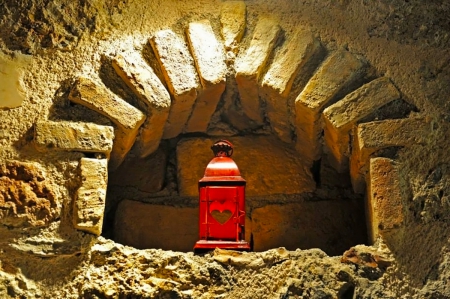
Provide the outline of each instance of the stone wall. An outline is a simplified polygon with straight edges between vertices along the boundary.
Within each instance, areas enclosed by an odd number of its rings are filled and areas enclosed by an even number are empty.
[[[446,282],[448,271],[448,145],[449,50],[448,4],[416,1],[305,1],[180,1],[176,2],[132,1],[79,2],[38,0],[34,1],[7,1],[0,9],[0,121],[0,296],[6,298],[116,298],[120,297],[179,298],[222,297],[233,298],[401,298],[450,298]],[[234,157],[248,183],[247,238],[258,252],[281,246],[288,248],[258,253],[240,253],[217,250],[203,256],[165,250],[187,251],[196,239],[197,182],[211,156],[208,147],[215,139],[229,138],[236,145]],[[372,247],[355,246],[363,242],[366,225]],[[339,257],[330,257],[313,246]]]

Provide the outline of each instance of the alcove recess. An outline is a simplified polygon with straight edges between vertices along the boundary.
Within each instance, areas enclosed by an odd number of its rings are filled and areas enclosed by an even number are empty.
[[[406,118],[413,108],[390,79],[377,72],[363,56],[336,46],[329,48],[307,28],[292,28],[286,31],[270,18],[257,19],[256,26],[245,31],[242,26],[234,30],[234,20],[246,24],[245,3],[238,1],[226,2],[240,7],[223,10],[220,33],[216,32],[209,20],[193,21],[187,24],[183,34],[167,29],[153,33],[142,46],[116,53],[104,53],[101,57],[99,72],[91,77],[82,77],[64,82],[56,97],[50,120],[81,121],[95,123],[114,132],[113,147],[104,150],[108,159],[108,180],[105,210],[103,220],[102,235],[123,244],[141,248],[159,248],[167,250],[191,251],[198,238],[198,180],[202,178],[206,166],[213,156],[209,146],[218,139],[227,139],[235,145],[233,157],[247,183],[246,220],[246,238],[256,252],[281,246],[291,249],[320,248],[331,255],[340,254],[353,245],[373,242],[377,235],[378,219],[372,220],[373,205],[365,194],[371,157],[395,158],[398,149],[409,144],[411,139],[416,139],[417,120]],[[87,138],[98,141],[97,134],[93,131]],[[79,140],[80,146],[84,148],[84,140]]]

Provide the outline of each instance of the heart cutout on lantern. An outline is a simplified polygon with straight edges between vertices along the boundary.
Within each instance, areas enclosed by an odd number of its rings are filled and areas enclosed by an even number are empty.
[[[211,216],[218,222],[223,225],[224,224],[231,218],[233,214],[231,211],[227,210],[225,210],[221,212],[217,210],[214,210],[210,212]]]
[[[212,217],[218,222],[223,225],[224,224],[234,215],[235,209],[235,205],[228,202],[223,202],[213,201],[209,206],[209,210]]]

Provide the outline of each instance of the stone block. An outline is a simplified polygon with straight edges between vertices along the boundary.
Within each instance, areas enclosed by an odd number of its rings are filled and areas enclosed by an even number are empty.
[[[193,59],[186,43],[182,38],[176,35],[173,31],[168,29],[159,31],[149,40],[157,59],[172,98],[172,103],[167,122],[164,129],[163,138],[165,139],[174,138],[182,132],[192,111],[197,95],[197,90],[200,86]]]
[[[363,206],[356,201],[328,200],[330,201],[300,201],[296,203],[278,204],[273,204],[254,209],[251,215],[252,221],[252,232],[255,251],[263,251],[282,246],[289,250],[316,248],[320,248],[330,255],[340,254],[354,244],[365,242],[365,236],[366,232],[363,223]],[[352,235],[352,239],[347,237]],[[357,217],[354,215],[362,215]]]
[[[40,121],[36,123],[35,128],[34,141],[38,150],[60,150],[85,152],[104,153],[108,159],[113,146],[114,132],[113,128],[109,126],[104,126],[91,123],[79,123],[63,121],[59,122],[47,121]]]
[[[115,95],[102,85],[97,84],[87,78],[82,77],[78,78],[69,95],[69,99],[73,102],[87,107],[109,118],[115,125],[115,136],[109,166],[110,170],[114,170],[119,166],[134,143],[140,127],[145,120],[145,115],[139,110],[126,102]]]
[[[103,220],[105,207],[106,193],[108,177],[107,164],[107,159],[101,159],[81,158],[79,166],[80,178],[81,184],[76,193],[73,206],[73,223],[75,228],[99,236],[102,231]]]
[[[278,24],[274,19],[266,18],[261,18],[258,22],[255,28],[253,36],[249,46],[245,53],[238,58],[235,68],[236,72],[236,80],[238,87],[242,108],[245,114],[257,125],[262,125],[264,122],[264,116],[261,108],[258,89],[259,79],[277,41],[281,31],[281,29]]]
[[[178,207],[163,205],[156,205],[130,200],[124,200],[119,203],[116,214],[115,221],[115,241],[125,245],[132,246],[139,249],[147,249],[151,248],[167,250],[182,251],[192,251],[195,244],[199,237],[198,230],[198,208],[188,207]]]
[[[131,53],[125,56],[119,55],[113,59],[112,64],[116,72],[137,96],[139,100],[141,110],[144,111],[147,117],[141,128],[139,136],[135,143],[141,157],[145,157],[157,150],[163,135],[164,127],[168,117],[170,109],[171,101],[169,93],[156,75],[153,70],[143,59],[138,53]]]
[[[227,67],[225,63],[225,53],[222,45],[216,38],[210,23],[207,19],[202,21],[190,23],[187,30],[188,41],[195,64],[203,89],[200,93],[196,101],[191,115],[185,129],[186,132],[206,132],[211,118],[216,109],[218,103],[225,88],[225,78],[227,71]]]
[[[247,181],[246,196],[252,196],[276,194],[294,194],[306,192],[312,192],[315,188],[315,183],[308,169],[302,164],[302,160],[293,148],[273,137],[263,136],[249,136],[245,137],[236,137],[228,139],[234,144],[234,153],[232,157],[239,168],[242,176]],[[198,196],[198,180],[202,178],[206,167],[209,162],[214,156],[210,148],[215,140],[203,138],[182,139],[177,145],[178,189],[181,196]]]
[[[374,80],[364,85],[348,95],[341,100],[325,109],[323,113],[323,117],[325,122],[324,135],[325,143],[330,153],[330,164],[338,171],[342,173],[348,171],[348,158],[350,155],[350,132],[357,122],[375,111],[390,102],[400,98],[400,93],[388,78],[383,77]]]
[[[227,1],[222,3],[221,8],[220,16],[221,32],[224,42],[226,50],[229,51],[237,52],[238,48],[238,45],[242,38],[244,34],[246,23],[246,6],[244,1]]]
[[[393,230],[402,226],[404,219],[402,193],[400,187],[399,174],[398,167],[394,161],[388,158],[378,157],[370,159],[370,169],[367,181],[368,190],[367,195],[367,224],[370,242],[374,243],[378,236],[383,236]]]
[[[365,62],[347,51],[343,50],[338,50],[325,60],[307,84],[303,90],[295,100],[295,110],[296,116],[295,123],[295,127],[297,138],[297,149],[303,157],[311,162],[320,158],[321,152],[320,136],[323,128],[321,114],[324,108],[334,100],[336,95],[343,90],[363,77],[365,72]]]
[[[25,89],[23,85],[23,79],[26,69],[32,60],[28,55],[17,53],[12,59],[5,54],[0,53],[0,80],[1,84],[0,93],[0,109],[6,108],[8,109],[20,107],[25,97]]]
[[[319,42],[312,34],[309,30],[302,29],[297,31],[287,40],[276,54],[273,62],[262,80],[262,92],[266,105],[266,112],[273,130],[281,140],[288,142],[292,142],[292,132],[290,120],[291,112],[294,108],[294,101],[288,101],[288,96],[290,92],[295,78],[315,55],[321,50],[321,46]]]
[[[393,120],[385,120],[359,124],[355,129],[352,148],[352,152],[350,158],[350,174],[353,188],[356,193],[364,193],[365,189],[365,178],[368,171],[369,159],[376,151],[390,147],[405,147],[420,144],[426,144],[429,135],[431,131],[431,124],[421,119],[397,119]]]
[[[167,164],[167,158],[168,152],[165,148],[160,147],[151,155],[144,158],[138,157],[133,157],[131,154],[127,156],[121,165],[114,172],[110,173],[109,182],[109,186],[131,187],[132,186],[143,192],[154,193],[160,191],[162,188],[164,183]]]

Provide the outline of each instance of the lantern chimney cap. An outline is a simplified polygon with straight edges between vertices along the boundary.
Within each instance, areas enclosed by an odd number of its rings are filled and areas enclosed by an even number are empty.
[[[232,143],[227,140],[222,139],[215,142],[211,147],[212,151],[213,150],[215,157],[231,157],[231,156],[233,153],[233,147]]]

